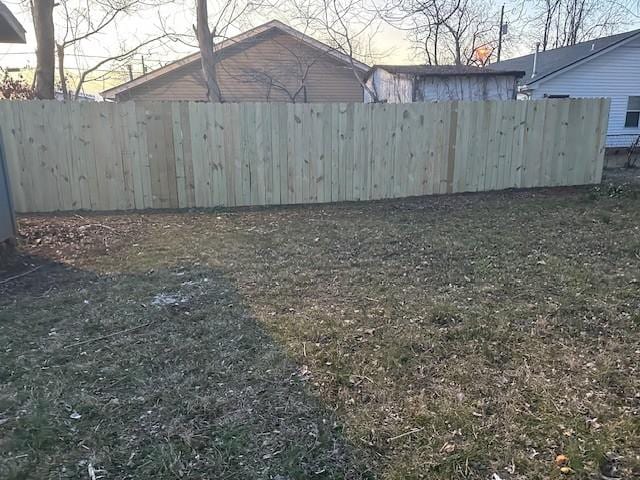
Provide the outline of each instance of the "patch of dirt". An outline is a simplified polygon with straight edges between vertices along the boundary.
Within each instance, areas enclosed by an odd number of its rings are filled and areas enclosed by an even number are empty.
[[[20,247],[23,252],[60,261],[73,265],[79,257],[84,257],[110,255],[124,246],[133,244],[143,237],[148,220],[144,215],[135,214],[129,215],[122,214],[112,215],[88,215],[71,214],[56,216],[49,215],[31,216],[20,216],[18,222]]]
[[[640,185],[640,166],[635,168],[619,168],[605,169],[603,172],[602,184],[606,186],[610,184],[613,186],[626,184],[631,185]]]

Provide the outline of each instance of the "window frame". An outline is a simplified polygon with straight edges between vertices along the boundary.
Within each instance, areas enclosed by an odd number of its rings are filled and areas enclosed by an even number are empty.
[[[625,115],[624,128],[636,129],[640,128],[640,95],[631,95],[627,97],[627,103]],[[637,108],[631,109],[631,103],[632,99],[637,99],[634,101],[638,102]],[[636,117],[634,124],[628,124],[629,122],[630,114]]]

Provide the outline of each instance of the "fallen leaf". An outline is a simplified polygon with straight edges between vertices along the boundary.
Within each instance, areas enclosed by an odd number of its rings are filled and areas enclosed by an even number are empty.
[[[456,446],[454,443],[450,442],[446,442],[439,451],[442,453],[450,454],[454,452],[456,448]]]

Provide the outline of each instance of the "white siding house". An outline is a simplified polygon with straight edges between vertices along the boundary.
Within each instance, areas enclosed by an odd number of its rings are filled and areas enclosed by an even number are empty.
[[[640,30],[593,40],[573,46],[537,53],[536,72],[533,71],[534,54],[494,64],[491,68],[523,68],[527,73],[521,81],[520,89],[528,98],[537,99],[552,97],[603,97],[611,99],[607,140],[607,148],[628,147],[640,133]]]
[[[496,71],[492,69],[468,66],[443,65],[439,66],[425,65],[375,65],[368,74],[367,85],[376,95],[379,101],[393,103],[431,102],[453,100],[512,100],[516,98],[518,78],[524,75],[524,71]],[[365,102],[372,102],[373,98],[369,92],[365,90]]]

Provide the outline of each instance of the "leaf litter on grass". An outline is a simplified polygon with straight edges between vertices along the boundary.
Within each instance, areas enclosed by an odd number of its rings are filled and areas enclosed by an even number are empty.
[[[190,280],[200,268],[220,271],[238,293],[232,304],[242,303],[279,351],[285,352],[291,369],[276,378],[289,378],[330,413],[328,434],[309,430],[326,445],[335,443],[336,432],[344,447],[303,472],[295,469],[301,451],[282,452],[282,444],[270,440],[259,450],[237,431],[215,439],[190,434],[187,447],[161,443],[135,456],[132,469],[139,477],[165,471],[185,476],[204,472],[202,464],[185,462],[193,443],[217,451],[220,464],[231,461],[230,476],[239,475],[246,464],[272,478],[310,478],[319,471],[327,478],[430,478],[501,479],[561,478],[554,461],[559,453],[570,457],[574,478],[598,478],[608,470],[625,479],[640,474],[638,411],[640,343],[640,308],[637,285],[640,258],[636,254],[640,239],[640,198],[635,187],[624,187],[615,197],[588,188],[434,197],[381,202],[172,214],[135,214],[131,218],[142,227],[107,255],[82,255],[81,249],[61,247],[55,250],[72,252],[74,265],[97,272],[157,279],[152,288],[137,290],[130,304],[147,303],[157,294],[184,295],[178,283]],[[169,365],[196,356],[198,365],[213,354],[227,368],[244,359],[220,353],[238,348],[226,344],[227,334],[209,330],[207,307],[193,329],[183,322],[171,322],[146,361],[153,372],[115,376],[116,387],[135,389],[145,375],[156,384],[153,404],[161,407],[182,391]],[[277,423],[270,431],[283,431],[274,418],[290,396],[288,392],[267,403],[271,408],[244,424],[231,415],[228,426],[251,425],[258,420]],[[91,306],[122,300],[132,284],[115,281],[108,294],[91,298]],[[250,392],[274,372],[251,368],[252,354],[240,364],[254,373],[242,378]],[[261,348],[258,337],[237,332],[245,354]],[[181,425],[199,424],[202,415],[196,408],[178,416]],[[185,308],[170,307],[172,315],[195,315],[191,303],[201,297],[190,296]],[[225,398],[211,374],[197,384]],[[132,335],[118,362],[126,362],[141,337]],[[127,216],[96,216],[101,224],[126,223]],[[107,458],[101,466],[120,465],[126,458]],[[21,345],[28,345],[33,333],[19,335]],[[125,417],[121,431],[135,430]],[[29,351],[22,361],[32,361],[37,351]],[[185,349],[162,345],[171,340]],[[55,290],[55,302],[62,301],[61,291]],[[13,303],[14,314],[27,315]]]

